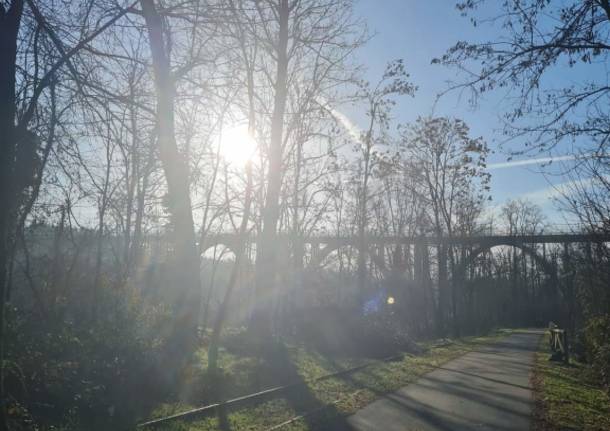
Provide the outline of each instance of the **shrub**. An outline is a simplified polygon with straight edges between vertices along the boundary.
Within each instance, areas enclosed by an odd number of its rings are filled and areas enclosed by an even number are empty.
[[[403,351],[411,351],[415,346],[409,334],[396,316],[389,310],[383,307],[367,313],[348,308],[344,309],[338,307],[329,306],[306,310],[297,323],[296,339],[325,354],[344,356],[359,356],[381,358]]]
[[[600,380],[601,384],[607,388],[610,388],[610,315],[602,315],[588,320],[584,330],[584,334],[583,341],[585,353],[585,360],[589,363]]]
[[[164,390],[161,383],[155,380],[155,370],[159,349],[164,345],[157,329],[166,319],[167,315],[163,309],[148,306],[121,291],[121,299],[117,293],[105,292],[97,319],[71,318],[70,310],[54,309],[53,314],[42,317],[38,314],[12,308],[7,317],[7,361],[15,364],[14,371],[7,374],[6,385],[15,416],[33,418],[32,429],[119,429],[131,424],[153,399],[161,397]]]

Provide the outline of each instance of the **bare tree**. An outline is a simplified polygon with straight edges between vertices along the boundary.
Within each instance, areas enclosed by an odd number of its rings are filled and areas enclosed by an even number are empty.
[[[194,348],[197,334],[198,315],[200,308],[199,254],[197,249],[190,194],[190,179],[188,163],[178,149],[175,130],[175,74],[171,67],[171,45],[167,39],[167,32],[171,30],[163,23],[163,19],[154,0],[141,0],[140,4],[148,32],[156,92],[157,126],[157,145],[167,184],[170,211],[172,215],[172,238],[175,244],[176,284],[183,291],[177,297],[175,306],[176,318],[167,355],[168,360],[179,351],[186,355]]]
[[[248,90],[249,105],[255,104],[257,136],[260,149],[260,167],[263,173],[255,201],[260,205],[260,217],[256,251],[256,295],[260,300],[256,301],[250,326],[265,336],[273,332],[273,316],[278,304],[278,266],[277,233],[286,226],[283,215],[288,196],[295,196],[286,190],[292,156],[309,154],[306,148],[307,138],[315,134],[302,126],[314,124],[308,120],[320,112],[320,105],[333,99],[334,87],[350,77],[343,71],[349,55],[363,41],[362,32],[352,14],[352,2],[348,0],[266,0],[262,2],[242,1],[228,2],[233,12],[231,18],[237,25],[231,36],[237,39],[242,63],[246,65],[245,86]],[[304,156],[294,165],[298,171],[308,156]]]
[[[4,310],[6,298],[10,257],[14,242],[17,221],[23,218],[23,209],[31,209],[31,205],[24,205],[24,198],[37,189],[35,177],[43,174],[37,169],[39,160],[40,140],[30,128],[34,119],[40,115],[40,102],[47,90],[66,65],[70,75],[77,83],[80,77],[72,60],[83,48],[115,23],[127,13],[127,9],[99,4],[100,8],[89,8],[87,14],[81,14],[82,10],[77,10],[76,14],[55,15],[59,25],[51,28],[48,18],[34,1],[12,0],[0,3],[0,131],[0,198],[3,203],[0,214],[0,397],[4,397],[3,389],[4,351]],[[81,25],[81,32],[72,47],[65,47],[57,33],[64,23]],[[7,429],[3,403],[0,413],[0,429]],[[24,13],[26,3],[32,18]],[[28,35],[38,35],[32,38],[24,37]],[[29,178],[24,177],[27,172],[31,174]],[[40,31],[46,36],[40,38]]]
[[[585,140],[578,139],[587,135],[602,151],[607,142],[608,128],[605,106],[609,93],[604,72],[599,74],[600,79],[595,78],[595,71],[607,63],[610,47],[607,30],[610,23],[610,7],[606,0],[569,1],[563,4],[533,0],[520,1],[514,0],[503,2],[500,12],[491,18],[476,19],[476,10],[485,2],[469,0],[458,3],[458,8],[464,15],[473,14],[473,22],[491,23],[502,28],[496,40],[483,43],[458,42],[435,62],[457,67],[468,72],[466,80],[455,84],[454,88],[469,88],[474,96],[501,88],[514,87],[516,105],[507,114],[507,132],[514,136],[522,136],[529,139],[529,147],[543,150],[555,147],[563,140],[573,140],[583,147]],[[562,85],[550,84],[550,75],[554,70],[563,66],[585,68],[590,71],[591,80],[567,81]],[[526,151],[527,147],[516,151]]]
[[[516,200],[510,200],[505,203],[501,209],[501,215],[500,222],[504,224],[507,230],[509,235],[534,235],[542,232],[545,224],[545,218],[540,207],[532,202],[521,199]],[[521,319],[523,318],[523,306],[531,299],[527,297],[528,290],[525,284],[530,278],[528,273],[527,258],[526,254],[520,252],[517,248],[513,247],[509,257],[508,263],[511,269],[511,276],[512,310],[513,314]]]
[[[485,170],[485,164],[488,148],[482,138],[472,138],[468,127],[462,120],[442,118],[420,118],[412,127],[404,129],[403,140],[408,162],[413,172],[424,186],[425,198],[428,202],[428,215],[435,234],[439,237],[452,238],[456,233],[459,217],[465,215],[465,208],[478,208],[487,197],[489,189],[489,175]],[[458,295],[455,270],[457,259],[453,246],[445,246],[441,244],[438,248],[438,272],[439,294],[436,323],[443,332],[450,304],[454,323],[454,330],[459,331],[457,312]],[[453,285],[450,298],[448,290],[447,258],[449,259]]]
[[[366,230],[368,225],[369,199],[369,182],[377,161],[383,150],[381,147],[386,143],[389,124],[391,106],[395,104],[395,97],[408,95],[413,97],[416,87],[409,82],[409,75],[406,71],[402,60],[397,60],[388,64],[384,73],[379,81],[374,85],[363,83],[361,91],[361,96],[367,105],[366,112],[368,119],[368,125],[360,138],[362,142],[356,143],[356,149],[358,153],[358,193],[357,197],[358,205],[357,217],[358,223],[358,292],[361,304],[365,301],[366,293],[366,255],[367,251],[366,236]]]

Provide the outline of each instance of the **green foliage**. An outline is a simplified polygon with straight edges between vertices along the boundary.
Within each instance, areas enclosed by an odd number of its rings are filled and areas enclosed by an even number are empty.
[[[604,315],[589,319],[584,329],[583,334],[585,353],[585,357],[587,361],[592,367],[599,379],[601,384],[607,388],[610,387],[610,315]]]
[[[346,356],[374,358],[383,358],[401,351],[413,351],[416,347],[411,336],[399,320],[398,315],[393,314],[391,308],[383,303],[385,295],[382,299],[377,298],[373,301],[375,310],[364,314],[357,309],[332,306],[319,307],[310,309],[295,322],[297,339],[309,348],[333,357],[342,357]]]
[[[390,311],[365,316],[358,324],[364,345],[366,345],[370,354],[375,353],[379,357],[389,356],[398,352],[413,352],[419,350],[409,334],[400,323],[396,315]]]
[[[106,292],[101,300],[97,318],[73,317],[69,309],[55,310],[53,315],[43,319],[33,313],[27,314],[13,307],[7,319],[7,356],[12,363],[20,365],[7,375],[7,389],[12,399],[12,413],[20,418],[34,416],[40,430],[59,426],[65,429],[102,429],[123,426],[145,410],[148,403],[163,395],[162,383],[156,377],[157,359],[164,340],[157,335],[167,316],[164,310],[145,306],[139,299],[121,292],[122,300],[113,292]]]
[[[562,363],[548,360],[548,334],[541,342],[541,351],[537,353],[533,377],[535,406],[533,430],[579,430],[598,431],[610,429],[610,399],[598,384],[597,378],[591,373],[589,368],[584,364],[574,361],[568,366]]]

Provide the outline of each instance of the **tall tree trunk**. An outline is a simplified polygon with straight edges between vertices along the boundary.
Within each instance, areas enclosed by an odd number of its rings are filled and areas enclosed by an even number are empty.
[[[422,248],[422,278],[424,293],[424,301],[425,305],[424,309],[425,323],[425,330],[428,335],[431,333],[430,328],[430,318],[433,314],[434,301],[430,299],[432,291],[432,281],[430,271],[430,262],[429,249],[425,244]]]
[[[357,281],[359,305],[362,309],[366,300],[366,276],[367,272],[366,265],[366,254],[367,250],[366,235],[366,230],[368,223],[368,185],[370,174],[373,129],[375,122],[377,106],[373,105],[370,112],[370,117],[369,126],[365,137],[364,160],[364,170],[360,193],[358,235],[358,250],[357,273]]]
[[[10,255],[14,238],[14,211],[16,191],[13,179],[17,142],[15,122],[16,105],[15,100],[17,40],[23,8],[23,0],[13,0],[8,8],[0,10],[0,203],[0,348],[0,430],[7,430],[4,382],[4,365],[5,353],[4,349],[5,323],[5,305],[8,282]]]
[[[131,256],[130,254],[131,270],[132,270],[139,265],[142,246],[142,229],[146,199],[146,195],[148,188],[148,183],[151,172],[151,167],[154,162],[154,153],[151,148],[149,151],[148,158],[144,166],[138,169],[139,174],[137,180],[137,192],[135,216],[133,231],[133,237],[131,243]]]
[[[112,152],[110,148],[110,138],[106,143],[106,167],[103,187],[101,191],[101,196],[99,205],[98,228],[96,235],[96,259],[95,264],[93,288],[92,292],[91,315],[94,321],[97,319],[99,308],[100,294],[102,287],[101,281],[103,257],[104,234],[105,222],[105,217],[108,205],[109,195],[108,197],[111,166]]]
[[[513,246],[511,261],[510,259],[511,271],[511,295],[512,303],[510,308],[511,314],[510,319],[512,325],[516,326],[519,319],[520,311],[519,307],[518,284],[519,280],[518,273],[518,262],[517,249]]]
[[[256,273],[256,300],[251,325],[252,329],[263,337],[272,333],[273,300],[276,294],[277,252],[277,226],[280,210],[280,197],[283,174],[282,170],[284,117],[287,97],[288,47],[288,31],[290,10],[288,0],[279,0],[278,13],[279,32],[276,50],[277,60],[276,78],[274,92],[274,105],[271,123],[271,133],[269,149],[269,164],[266,178],[267,190],[263,212],[263,225],[260,240],[257,246]]]
[[[51,271],[49,286],[49,291],[50,295],[49,302],[51,307],[55,307],[58,301],[58,286],[59,286],[65,271],[65,259],[63,247],[66,218],[66,205],[61,205],[60,209],[61,213],[59,225],[55,229],[55,233],[53,243],[53,265]]]
[[[445,326],[446,324],[445,319],[446,315],[448,298],[447,297],[448,280],[447,267],[447,250],[444,244],[439,244],[437,248],[438,260],[438,286],[439,292],[437,308],[437,319],[436,317],[437,331],[439,336],[444,335],[446,330]]]
[[[222,329],[225,319],[231,297],[237,283],[239,271],[241,267],[245,251],[247,240],[247,229],[249,218],[251,204],[252,186],[252,169],[249,162],[247,168],[247,179],[246,194],[244,210],[238,234],[238,245],[235,251],[235,260],[220,308],[216,317],[210,341],[208,353],[208,371],[212,374],[216,372],[217,368],[218,348]]]
[[[189,165],[179,151],[175,137],[174,120],[174,83],[171,76],[170,58],[164,34],[163,22],[153,0],[141,0],[141,5],[148,32],[156,91],[157,109],[158,149],[167,184],[169,205],[172,218],[172,237],[175,249],[175,286],[180,290],[175,301],[175,314],[174,325],[170,333],[168,353],[186,358],[196,343],[198,315],[200,304],[199,258],[197,250],[189,187]]]
[[[292,230],[291,237],[292,259],[292,267],[290,285],[290,290],[285,297],[285,305],[282,325],[284,329],[292,330],[294,320],[289,317],[294,316],[298,295],[300,291],[303,273],[304,245],[300,236],[299,204],[300,198],[299,189],[303,159],[303,142],[299,140],[296,150],[295,170],[292,194]]]
[[[461,335],[461,323],[458,318],[458,299],[461,297],[458,291],[463,281],[463,273],[457,274],[456,271],[456,261],[454,248],[451,244],[448,249],[449,266],[451,273],[451,308],[453,327],[453,334],[458,337]]]
[[[122,282],[126,282],[132,272],[132,242],[133,236],[132,227],[134,208],[134,201],[136,198],[136,186],[139,180],[139,174],[140,166],[138,150],[137,123],[135,107],[131,106],[129,110],[129,118],[131,129],[131,145],[128,153],[131,159],[126,159],[125,172],[125,179],[127,186],[127,193],[125,207],[125,229],[123,249],[123,269]],[[133,101],[135,97],[133,88],[133,84],[130,84],[130,97]]]

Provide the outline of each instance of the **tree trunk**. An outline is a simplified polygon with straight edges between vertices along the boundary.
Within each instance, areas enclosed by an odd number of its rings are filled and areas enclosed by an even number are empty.
[[[447,252],[445,246],[439,243],[437,250],[438,258],[438,285],[439,293],[437,311],[437,331],[439,336],[444,335],[445,333],[445,319],[447,308],[447,304],[448,300],[447,295],[448,280],[447,273]]]
[[[364,166],[363,179],[360,192],[359,218],[358,231],[358,250],[357,273],[357,280],[359,304],[362,309],[366,300],[366,253],[367,249],[366,238],[366,230],[368,222],[368,183],[370,174],[371,156],[373,127],[374,127],[377,109],[376,105],[373,105],[370,112],[370,117],[369,126],[365,138]]]
[[[151,171],[151,167],[154,162],[154,152],[150,149],[146,163],[141,170],[139,167],[140,176],[138,174],[137,185],[138,190],[137,192],[135,217],[133,231],[130,260],[132,270],[139,265],[140,261],[142,246],[142,228],[144,216],[146,194],[148,189],[148,184]]]
[[[457,274],[456,269],[456,261],[454,248],[451,244],[448,249],[448,254],[451,273],[451,308],[453,327],[453,333],[456,337],[460,337],[461,333],[461,323],[458,318],[458,301],[461,296],[458,291],[462,283],[463,273]]]
[[[225,293],[225,294],[215,321],[208,351],[208,372],[213,375],[217,369],[218,350],[221,332],[225,319],[232,293],[237,283],[238,276],[242,263],[245,252],[247,237],[247,227],[249,220],[250,209],[251,205],[252,173],[252,169],[250,164],[247,165],[247,179],[246,194],[244,210],[238,234],[239,236],[237,249],[235,251],[236,256],[235,261]]]
[[[279,30],[276,52],[277,56],[277,64],[274,100],[274,105],[271,123],[271,133],[269,149],[269,164],[266,181],[268,186],[263,211],[263,225],[260,240],[257,245],[256,274],[256,295],[251,327],[258,335],[264,337],[272,334],[273,299],[276,297],[277,249],[276,239],[277,235],[277,226],[280,210],[280,195],[282,182],[283,134],[285,109],[287,96],[288,44],[289,5],[287,0],[279,0],[278,14]]]
[[[94,321],[97,319],[99,309],[100,293],[102,288],[101,279],[102,272],[105,218],[109,198],[108,193],[111,169],[112,153],[110,147],[111,143],[107,140],[106,145],[106,166],[103,189],[102,188],[99,206],[98,225],[98,229],[96,235],[96,256],[91,308],[92,313],[91,315]]]
[[[433,303],[430,299],[432,291],[432,280],[430,272],[430,262],[429,249],[425,244],[422,248],[422,279],[424,294],[424,301],[425,305],[424,309],[425,323],[425,330],[428,335],[431,333],[430,328],[430,318],[433,314]]]
[[[10,255],[12,248],[15,216],[14,209],[16,193],[13,177],[17,143],[15,120],[16,107],[15,100],[17,40],[23,8],[23,0],[14,0],[8,8],[3,8],[0,12],[0,203],[0,348],[0,430],[7,430],[4,384],[4,372],[5,354],[4,350],[5,306],[8,278]]]
[[[174,84],[171,76],[170,59],[161,18],[153,0],[141,0],[142,11],[148,31],[157,100],[157,122],[158,136],[157,145],[167,184],[167,191],[169,206],[172,218],[172,234],[175,250],[176,287],[180,290],[175,301],[175,315],[174,326],[170,332],[168,353],[186,358],[196,343],[198,314],[200,305],[199,258],[196,245],[195,233],[189,189],[189,170],[188,163],[180,153],[175,139],[174,118]]]
[[[299,202],[300,201],[299,188],[303,158],[303,143],[300,139],[297,144],[296,153],[295,169],[292,196],[292,231],[291,238],[292,260],[291,259],[292,267],[290,285],[290,291],[285,296],[285,305],[282,320],[282,328],[292,330],[294,321],[289,317],[295,315],[297,300],[301,287],[303,272],[304,246],[300,237]]]

